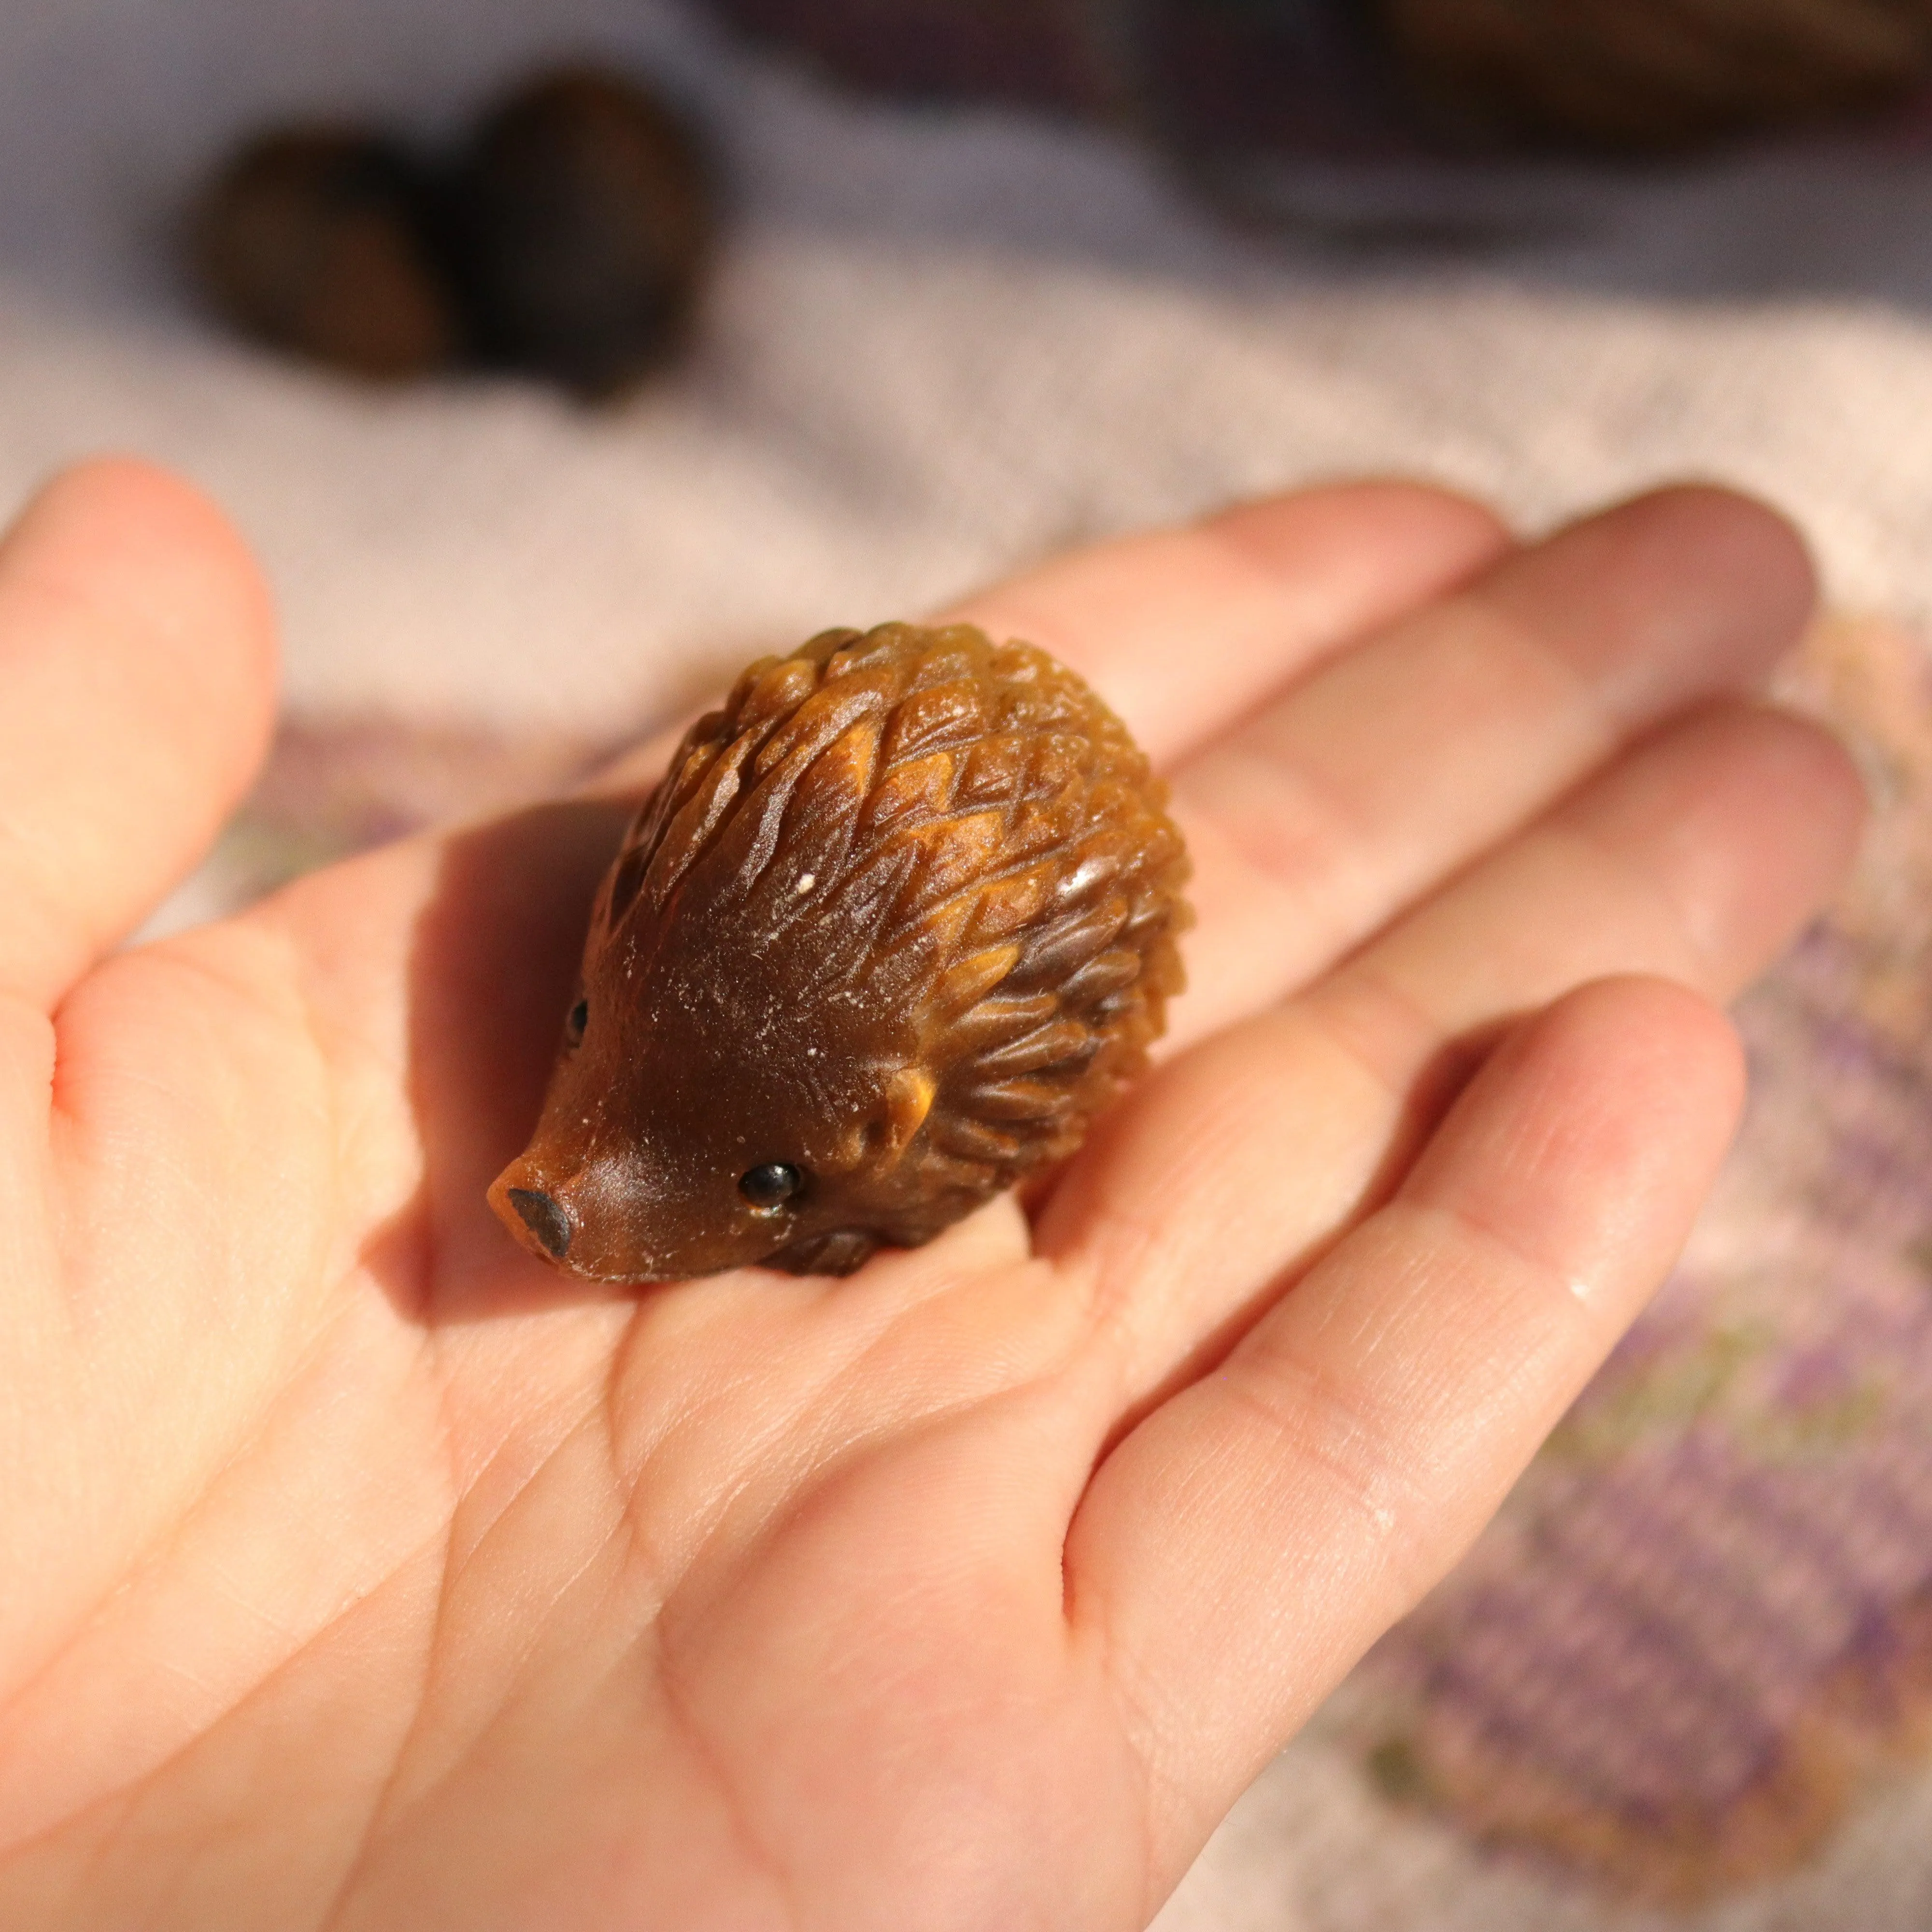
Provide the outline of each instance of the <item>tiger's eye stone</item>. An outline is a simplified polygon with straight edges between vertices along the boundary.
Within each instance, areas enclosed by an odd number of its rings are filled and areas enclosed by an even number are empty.
[[[1176,938],[1188,922],[1186,857],[1160,783],[1120,722],[1075,674],[1026,643],[995,643],[975,628],[887,625],[867,633],[837,630],[746,670],[724,706],[694,726],[628,836],[596,900],[584,952],[582,985],[532,1141],[490,1190],[505,1226],[532,1251],[598,1280],[668,1280],[758,1263],[802,1273],[848,1274],[882,1245],[917,1246],[999,1192],[1072,1154],[1094,1116],[1141,1068],[1183,980]]]

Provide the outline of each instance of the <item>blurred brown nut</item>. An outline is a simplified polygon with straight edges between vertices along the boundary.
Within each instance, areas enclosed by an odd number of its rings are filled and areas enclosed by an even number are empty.
[[[449,241],[476,349],[486,362],[552,377],[589,398],[610,395],[644,376],[679,347],[688,330],[711,250],[716,216],[711,171],[685,122],[656,98],[619,77],[591,69],[572,69],[544,76],[520,88],[485,116],[451,186]]]
[[[1844,118],[1889,104],[1932,73],[1932,0],[1375,0],[1383,27],[1416,92],[1460,131],[1480,137],[1629,152],[1666,152],[1698,147],[1730,137]]]
[[[255,340],[364,376],[394,380],[422,375],[451,362],[460,348],[461,327],[426,239],[426,192],[420,170],[397,145],[362,130],[316,127],[274,130],[251,139],[222,166],[202,194],[191,222],[194,256],[201,283],[215,308],[239,331]]]

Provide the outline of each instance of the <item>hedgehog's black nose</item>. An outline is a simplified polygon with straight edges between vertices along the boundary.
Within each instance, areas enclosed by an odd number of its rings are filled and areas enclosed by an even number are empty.
[[[545,1250],[555,1258],[561,1260],[567,1255],[573,1232],[571,1221],[562,1206],[548,1194],[538,1190],[512,1188],[507,1190],[508,1198]]]

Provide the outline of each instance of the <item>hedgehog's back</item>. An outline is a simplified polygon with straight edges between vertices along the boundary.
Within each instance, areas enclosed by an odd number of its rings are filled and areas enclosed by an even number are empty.
[[[694,728],[627,843],[598,911],[604,932],[686,974],[726,973],[754,953],[776,973],[798,1016],[842,1014],[855,1050],[920,1112],[919,1130],[829,1184],[857,1228],[878,1239],[914,1245],[1024,1174],[1070,1153],[1120,1082],[1139,1069],[1183,979],[1175,938],[1187,922],[1186,856],[1159,782],[1123,725],[1076,675],[1037,649],[960,626],[933,631],[899,624],[824,634],[792,656],[754,664],[723,707]]]

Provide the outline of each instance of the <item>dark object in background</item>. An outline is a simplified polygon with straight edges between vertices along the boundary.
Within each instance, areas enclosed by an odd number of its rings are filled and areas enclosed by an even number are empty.
[[[272,132],[250,140],[221,167],[201,197],[191,224],[195,266],[215,306],[242,332],[268,344],[368,377],[392,379],[422,376],[449,363],[458,352],[463,332],[454,303],[426,235],[427,184],[422,171],[397,144],[366,130],[313,127]]]
[[[1205,160],[1250,154],[1313,152],[1328,157],[1380,156],[1418,148],[1422,139],[1397,76],[1361,7],[1347,0],[1147,0],[1131,41],[1136,117],[1166,146],[1184,158]]]
[[[1112,114],[1187,152],[1540,150],[1668,153],[1881,110],[1932,80],[1932,0],[718,0],[712,9],[743,28],[778,40],[859,84],[926,95],[976,95]]]
[[[394,138],[370,130],[292,128],[255,136],[220,166],[198,201],[191,225],[193,262],[202,289],[224,318],[250,338],[356,375],[386,380],[422,376],[460,363],[544,376],[590,400],[612,397],[666,359],[684,340],[700,293],[717,219],[713,182],[695,136],[680,118],[635,83],[591,68],[572,68],[532,80],[488,111],[459,157],[416,158]]]
[[[1415,92],[1460,130],[1528,144],[1667,153],[1730,137],[1846,119],[1893,104],[1932,73],[1932,0],[1378,0],[1388,38]]]
[[[452,260],[477,352],[487,363],[547,375],[589,398],[611,394],[643,376],[681,344],[688,326],[712,241],[712,198],[709,170],[685,124],[643,91],[606,74],[583,68],[550,75],[519,90],[487,115],[452,182],[448,201]]]
[[[578,986],[532,1142],[489,1190],[497,1215],[530,1250],[596,1281],[662,1281],[760,1264],[801,1274],[848,1274],[883,1244],[918,1246],[998,1193],[1070,1155],[1096,1114],[1142,1067],[1183,976],[1176,937],[1188,923],[1186,856],[1160,782],[1121,723],[1076,675],[1034,646],[963,626],[886,626],[826,632],[788,656],[764,658],[742,674],[725,704],[692,728],[613,862],[592,909]]]
[[[1094,32],[1096,0],[715,0],[716,10],[750,32],[778,39],[859,86],[933,97],[981,95],[1038,106],[1090,108],[1103,105],[1116,79],[1104,54],[1106,37]]]

